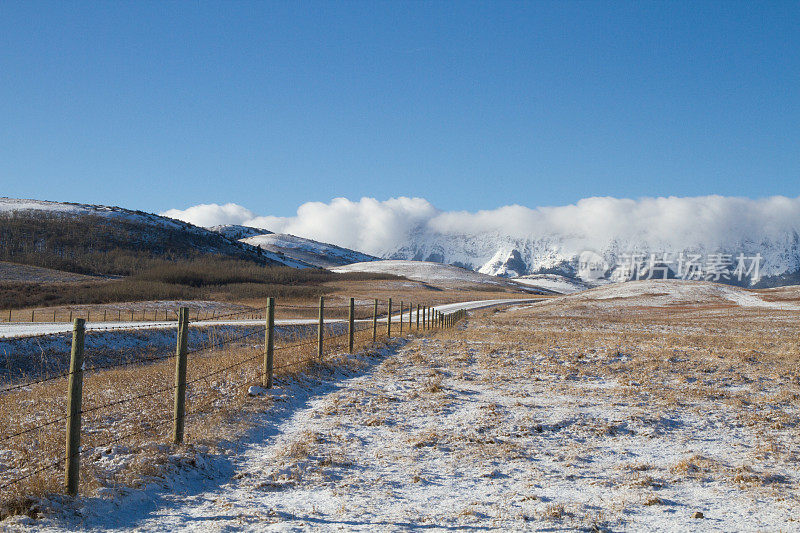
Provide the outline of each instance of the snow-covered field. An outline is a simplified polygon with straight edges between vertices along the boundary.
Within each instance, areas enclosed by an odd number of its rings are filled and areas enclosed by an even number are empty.
[[[154,326],[150,324],[139,327],[97,331],[92,326],[108,327],[106,323],[89,325],[85,340],[85,350],[87,366],[92,367],[124,362],[135,363],[174,352],[176,344],[176,324],[172,322]],[[71,326],[58,324],[55,329],[63,329],[62,325],[69,328],[65,332],[34,337],[18,336],[9,337],[0,332],[0,381],[12,382],[22,377],[27,380],[49,375],[54,375],[68,370],[72,337]],[[193,348],[209,344],[220,338],[235,337],[258,331],[263,325],[262,321],[242,322],[236,323],[220,323],[189,328],[189,346]],[[284,329],[279,326],[277,334],[282,336]],[[47,324],[34,324],[38,328],[45,328]]]
[[[441,263],[418,261],[394,260],[382,260],[357,263],[331,269],[335,272],[363,272],[391,274],[405,277],[410,280],[419,281],[446,288],[458,288],[466,284],[495,286],[499,289],[510,288],[524,288],[524,286],[504,279]]]
[[[201,458],[166,480],[141,489],[123,489],[112,499],[97,497],[55,507],[60,513],[37,521],[17,517],[5,523],[21,530],[260,531],[539,530],[789,531],[797,529],[800,506],[800,449],[796,325],[799,314],[788,308],[767,308],[749,299],[698,283],[694,290],[682,285],[645,283],[609,287],[496,312],[478,310],[459,328],[404,343],[328,380],[284,381],[272,394],[254,431],[224,458]],[[703,298],[731,304],[721,322],[718,308],[709,310]],[[674,310],[693,301],[694,308]]]
[[[800,303],[768,301],[761,297],[759,292],[732,286],[703,281],[663,280],[644,280],[612,284],[564,297],[564,302],[587,302],[592,304],[617,307],[624,306],[649,306],[662,307],[684,305],[713,305],[718,304],[736,305],[748,308],[759,308],[781,310],[800,310]]]
[[[45,335],[56,335],[71,332],[74,327],[69,323],[49,323],[45,322],[29,323],[12,323],[0,323],[0,339]],[[88,322],[85,327],[87,331],[126,330],[155,330],[174,329],[178,326],[176,321],[143,322],[139,321],[110,321],[108,322]],[[217,326],[264,326],[264,319],[257,320],[206,320],[192,325],[198,324],[204,327]],[[277,325],[317,324],[317,319],[282,319],[275,321]]]

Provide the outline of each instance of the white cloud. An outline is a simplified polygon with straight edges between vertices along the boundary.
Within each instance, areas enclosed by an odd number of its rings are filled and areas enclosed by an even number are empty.
[[[201,204],[190,207],[184,210],[172,209],[162,213],[160,215],[180,220],[204,227],[209,227],[217,225],[232,224],[242,224],[254,218],[255,214],[249,210],[237,204],[232,203],[228,203],[223,205],[215,204]]]
[[[421,236],[460,236],[495,236],[504,239],[527,239],[554,238],[565,251],[577,252],[586,248],[605,249],[613,239],[621,243],[646,242],[652,247],[679,250],[700,246],[709,249],[735,247],[744,242],[785,242],[800,230],[800,198],[773,197],[756,200],[735,197],[706,196],[627,199],[600,197],[587,198],[568,206],[531,208],[515,205],[477,212],[441,212],[425,199],[400,197],[382,201],[370,198],[353,201],[343,198],[333,199],[330,203],[312,202],[301,205],[293,217],[257,216],[247,208],[234,204],[207,204],[163,213],[169,216],[204,226],[219,224],[244,224],[332,243],[377,255],[389,253]]]

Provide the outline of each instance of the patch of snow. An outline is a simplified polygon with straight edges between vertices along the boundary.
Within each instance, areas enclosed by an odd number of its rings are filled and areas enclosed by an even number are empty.
[[[232,240],[240,240],[255,236],[273,233],[268,230],[238,225],[219,225],[206,228],[212,231],[216,232]]]
[[[319,267],[326,268],[360,262],[372,261],[378,258],[363,253],[334,245],[294,236],[288,234],[268,233],[241,239],[244,243],[287,256]]]
[[[536,274],[512,278],[515,282],[563,294],[569,294],[589,289],[588,285],[576,279],[554,274]]]

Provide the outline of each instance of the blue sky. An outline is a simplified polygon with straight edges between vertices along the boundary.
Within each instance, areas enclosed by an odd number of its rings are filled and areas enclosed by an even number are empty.
[[[419,196],[446,210],[488,209],[515,203],[532,206],[569,204],[588,196],[628,197],[714,194],[759,197],[800,193],[800,3],[690,2],[531,2],[527,3],[401,2],[5,2],[0,4],[0,195],[110,204],[157,212],[202,203],[236,202],[264,215],[291,215],[302,202],[345,198]]]

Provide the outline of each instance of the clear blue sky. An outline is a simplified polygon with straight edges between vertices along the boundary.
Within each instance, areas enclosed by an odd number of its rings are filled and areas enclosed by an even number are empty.
[[[0,1],[0,195],[110,204],[155,211],[213,202],[237,202],[261,214],[290,215],[302,202],[363,197],[423,196],[441,208],[474,210],[515,203],[531,206],[560,205],[598,194],[622,197],[719,194],[761,197],[776,194],[800,196],[800,2],[532,2],[528,3],[410,2],[16,2]]]

